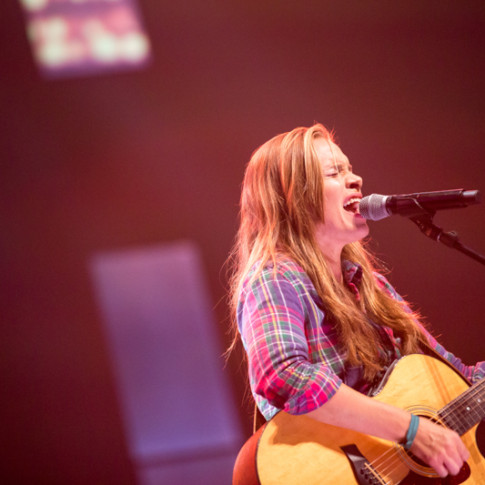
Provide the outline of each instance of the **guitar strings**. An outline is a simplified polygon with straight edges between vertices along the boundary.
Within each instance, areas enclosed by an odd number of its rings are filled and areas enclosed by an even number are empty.
[[[397,450],[392,447],[375,459],[368,464],[379,474],[379,479],[384,480],[385,485],[390,485],[393,483],[392,479],[391,474],[398,469],[398,465],[403,465],[409,469],[402,460],[399,456]]]
[[[379,482],[382,485],[392,485],[392,484],[383,478],[377,471],[373,469],[370,463],[366,463],[364,466]]]
[[[468,392],[452,401],[442,408],[437,414],[442,420],[446,420],[447,426],[454,425],[461,422],[459,418],[455,419],[454,416],[460,415],[467,420],[472,412],[476,413],[477,423],[481,418],[479,411],[483,409],[484,405],[482,401],[482,393],[485,389],[485,380],[481,380],[473,386],[469,388]],[[367,466],[372,474],[382,483],[386,485],[392,485],[392,473],[396,471],[400,465],[410,470],[410,468],[401,458],[396,448],[392,447],[375,459],[369,462]],[[464,408],[467,413],[462,413]]]
[[[466,392],[443,407],[438,413],[438,415],[454,428],[461,424],[465,420],[467,421],[466,425],[470,425],[469,418],[473,418],[475,423],[477,423],[482,419],[485,408],[485,402],[483,402],[485,387],[485,380],[481,380],[473,386]],[[465,432],[468,428],[462,430],[460,426],[456,431]],[[453,418],[457,415],[457,419]]]
[[[444,406],[443,410],[447,410],[449,408],[453,408],[454,406],[463,405],[463,403],[461,402],[468,403],[474,407],[482,407],[481,397],[482,391],[485,391],[485,388],[481,389],[482,385],[485,385],[485,380],[482,380],[473,386],[469,388],[468,392],[466,392],[449,403],[445,406]],[[473,400],[478,396],[477,400]]]

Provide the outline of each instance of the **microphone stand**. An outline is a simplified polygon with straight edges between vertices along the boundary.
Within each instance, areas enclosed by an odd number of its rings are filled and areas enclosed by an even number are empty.
[[[465,254],[480,263],[485,265],[485,257],[461,243],[458,238],[458,234],[454,231],[445,232],[444,230],[433,223],[433,218],[436,212],[428,212],[415,201],[417,206],[421,207],[422,213],[409,217],[419,228],[424,234],[435,241],[440,242],[449,247],[457,250]]]

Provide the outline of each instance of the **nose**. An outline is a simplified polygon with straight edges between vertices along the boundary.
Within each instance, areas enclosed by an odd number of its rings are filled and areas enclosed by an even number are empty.
[[[355,189],[360,191],[362,187],[363,183],[363,181],[362,177],[358,176],[358,175],[352,172],[349,172],[347,177],[346,184],[348,188],[350,188]]]

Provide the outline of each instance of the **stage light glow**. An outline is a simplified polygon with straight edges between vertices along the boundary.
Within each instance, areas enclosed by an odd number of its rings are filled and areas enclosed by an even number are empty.
[[[141,68],[150,60],[151,51],[149,38],[142,26],[139,14],[133,0],[20,0],[26,16],[28,38],[31,43],[34,58],[42,74],[46,77],[51,78],[103,73],[108,71]]]
[[[25,9],[29,11],[35,11],[44,8],[48,4],[48,0],[20,0],[21,3],[24,8]]]

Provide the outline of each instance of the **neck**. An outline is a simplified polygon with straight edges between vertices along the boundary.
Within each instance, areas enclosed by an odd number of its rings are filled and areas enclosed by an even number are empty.
[[[317,227],[316,235],[316,239],[321,251],[325,258],[331,270],[338,282],[343,282],[342,268],[341,263],[341,258],[343,247],[337,244],[336,245],[334,240],[330,240],[326,237],[324,231],[320,232]]]

